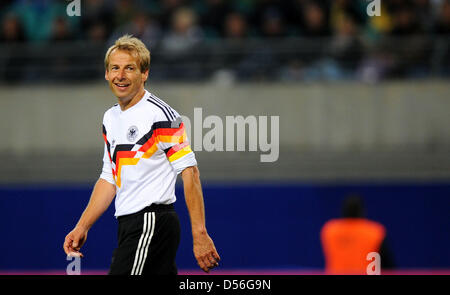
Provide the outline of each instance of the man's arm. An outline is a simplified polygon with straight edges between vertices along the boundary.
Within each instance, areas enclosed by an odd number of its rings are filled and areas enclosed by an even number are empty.
[[[95,183],[95,185],[88,204],[75,227],[66,237],[63,247],[66,254],[73,253],[76,255],[83,256],[79,251],[85,242],[86,240],[88,231],[101,215],[104,213],[111,203],[116,193],[116,189],[114,185],[101,178]]]
[[[202,190],[197,166],[193,166],[185,169],[181,172],[184,188],[185,198],[190,217],[193,239],[193,249],[195,257],[200,267],[206,272],[218,265],[220,258],[216,250],[213,242],[207,232],[205,222],[205,211]]]

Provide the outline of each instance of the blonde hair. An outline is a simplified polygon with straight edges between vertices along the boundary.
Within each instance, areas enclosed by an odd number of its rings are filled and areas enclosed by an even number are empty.
[[[109,62],[109,58],[112,51],[116,49],[121,50],[125,50],[137,57],[138,59],[140,71],[143,73],[149,70],[150,64],[150,52],[142,41],[137,38],[130,35],[126,34],[115,41],[115,44],[110,47],[107,51],[105,57],[104,64],[105,62],[105,69],[108,70]]]

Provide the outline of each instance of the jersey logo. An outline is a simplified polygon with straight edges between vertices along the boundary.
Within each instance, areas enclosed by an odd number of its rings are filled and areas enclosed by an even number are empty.
[[[127,133],[127,137],[128,141],[133,142],[136,140],[139,134],[138,128],[136,126],[132,126],[128,129]]]

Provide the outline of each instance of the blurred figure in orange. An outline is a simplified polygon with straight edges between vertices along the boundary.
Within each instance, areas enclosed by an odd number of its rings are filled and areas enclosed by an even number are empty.
[[[361,198],[358,196],[350,196],[345,199],[344,204],[342,209],[343,217],[338,219],[333,219],[325,223],[321,231],[321,240],[325,258],[325,270],[327,274],[366,274],[367,267],[371,262],[366,259],[368,253],[373,252],[379,253],[381,258],[381,265],[383,269],[392,268],[393,264],[385,243],[386,231],[385,227],[380,223],[364,218],[364,210]]]

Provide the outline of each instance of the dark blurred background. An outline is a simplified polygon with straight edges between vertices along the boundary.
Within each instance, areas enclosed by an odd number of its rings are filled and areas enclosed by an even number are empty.
[[[203,119],[210,115],[219,116],[279,116],[279,157],[275,162],[261,163],[260,152],[240,151],[232,152],[196,150],[205,193],[207,225],[223,259],[220,271],[242,273],[321,273],[325,267],[320,235],[321,227],[330,219],[340,217],[341,202],[350,194],[360,194],[366,205],[367,217],[384,225],[387,231],[387,241],[397,273],[449,273],[450,269],[450,25],[450,0],[380,0],[380,16],[368,16],[369,0],[229,0],[163,0],[159,1],[129,0],[80,0],[80,16],[67,16],[67,7],[73,1],[27,0],[4,0],[0,5],[0,207],[3,213],[0,218],[0,273],[64,273],[68,262],[62,250],[62,241],[77,221],[89,198],[91,188],[100,174],[103,145],[101,126],[103,112],[116,102],[104,80],[104,54],[118,37],[128,33],[141,38],[151,51],[150,77],[146,87],[194,122],[194,108],[202,108]],[[92,229],[85,250],[82,271],[106,272],[116,241],[116,226],[112,206]],[[192,252],[189,223],[182,190],[177,187],[177,209],[184,225],[178,260],[180,270],[187,272],[196,268]],[[199,138],[209,130],[204,125]],[[191,143],[195,145],[197,137],[190,135]]]
[[[142,39],[153,52],[152,70],[152,80],[173,80],[205,81],[216,75],[226,72],[240,82],[251,81],[320,81],[356,79],[362,81],[375,81],[387,79],[411,79],[449,76],[449,57],[450,2],[442,0],[387,0],[381,1],[381,15],[377,17],[368,17],[367,6],[370,2],[366,0],[313,1],[309,0],[246,0],[242,1],[198,0],[133,1],[129,0],[81,0],[81,17],[69,17],[66,13],[66,8],[70,1],[20,0],[14,1],[1,1],[1,75],[3,83],[24,83],[45,81],[60,82],[89,81],[101,79],[103,69],[101,63],[106,46],[125,33],[132,34]]]

